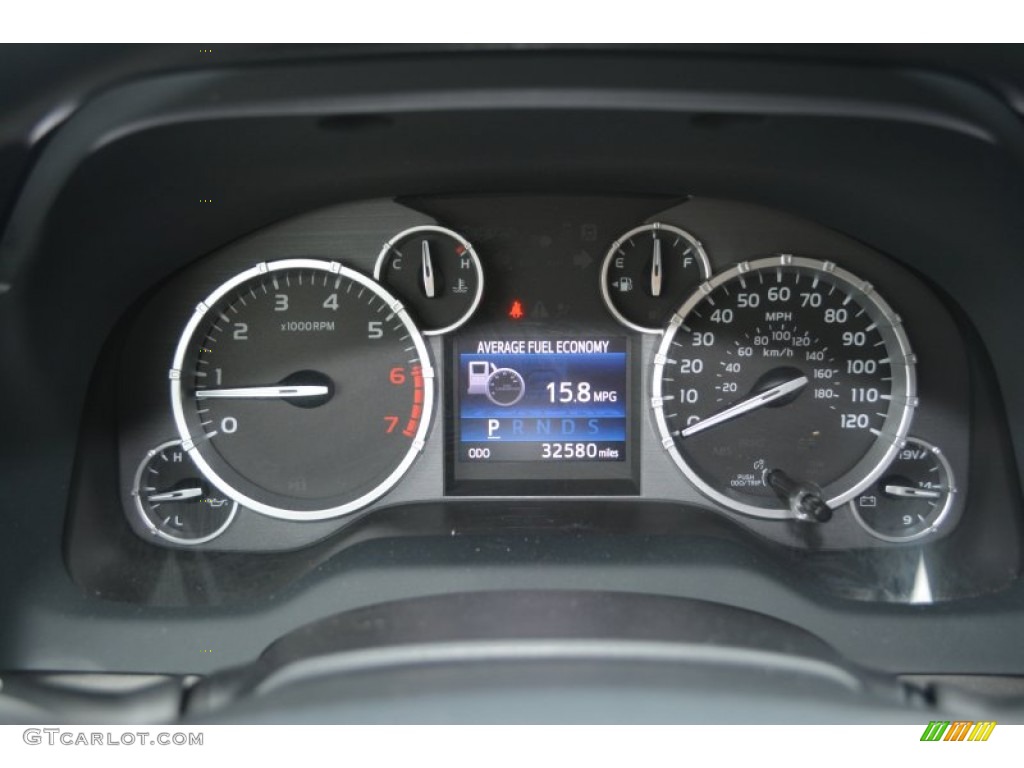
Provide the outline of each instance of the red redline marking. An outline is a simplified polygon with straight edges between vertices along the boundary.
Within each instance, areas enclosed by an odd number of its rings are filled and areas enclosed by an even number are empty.
[[[423,412],[423,404],[425,400],[424,391],[424,379],[422,373],[422,367],[418,365],[413,365],[410,370],[413,381],[414,390],[413,395],[413,401],[408,422],[402,434],[408,437],[413,437],[417,430],[420,418]]]

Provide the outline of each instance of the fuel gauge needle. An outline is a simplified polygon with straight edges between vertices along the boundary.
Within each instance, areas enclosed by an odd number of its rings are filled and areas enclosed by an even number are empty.
[[[894,497],[915,499],[937,499],[942,497],[943,493],[939,491],[918,488],[914,487],[897,485],[885,485],[883,488],[884,493]]]
[[[329,387],[321,385],[306,385],[302,386],[265,386],[217,389],[196,389],[195,394],[196,400],[209,399],[286,399],[325,396],[329,391]]]
[[[802,375],[747,398],[680,431],[680,435],[685,438],[769,404],[794,392],[807,385],[809,380]]]
[[[653,249],[651,275],[651,293],[653,297],[660,297],[662,289],[662,269],[661,240],[655,236],[653,239]]]
[[[185,488],[167,492],[151,495],[146,498],[150,502],[170,502],[187,500],[199,497],[203,495],[203,489],[196,487],[191,488]]]
[[[421,240],[421,268],[425,294],[427,298],[435,298],[436,292],[433,267],[428,240]]]

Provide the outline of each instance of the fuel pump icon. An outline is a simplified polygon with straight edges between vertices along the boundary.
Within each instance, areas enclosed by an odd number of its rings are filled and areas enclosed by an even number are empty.
[[[488,395],[488,380],[492,372],[496,370],[496,366],[486,361],[471,361],[468,365],[468,388],[467,393],[471,395]]]

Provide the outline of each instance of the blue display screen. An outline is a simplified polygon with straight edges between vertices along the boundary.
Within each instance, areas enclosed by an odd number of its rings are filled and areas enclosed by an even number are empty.
[[[515,461],[625,461],[627,434],[627,343],[623,337],[604,338],[571,338],[483,339],[460,343],[458,354],[458,414],[459,460],[470,462]]]

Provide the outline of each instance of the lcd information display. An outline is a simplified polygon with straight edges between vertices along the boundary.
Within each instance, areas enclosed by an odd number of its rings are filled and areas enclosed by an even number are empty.
[[[596,338],[515,338],[460,340],[457,353],[457,461],[472,463],[509,462],[625,462],[628,436],[628,349],[625,337]]]

